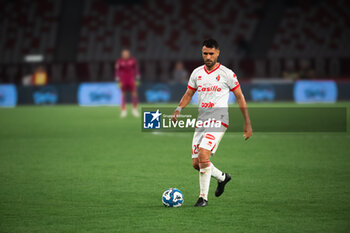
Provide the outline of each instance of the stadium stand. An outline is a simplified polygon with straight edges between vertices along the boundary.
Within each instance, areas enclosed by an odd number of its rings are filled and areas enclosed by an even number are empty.
[[[303,58],[348,57],[350,53],[350,45],[349,41],[350,31],[350,16],[349,12],[350,6],[349,1],[334,1],[329,0],[325,1],[299,1],[297,5],[292,6],[287,9],[274,37],[274,41],[268,54],[269,57],[273,57],[282,58],[286,57],[293,58]]]
[[[222,48],[220,60],[236,71],[241,78],[260,77],[280,77],[286,63],[299,63],[305,58],[321,77],[332,76],[348,76],[350,72],[348,64],[350,55],[350,26],[349,1],[343,0],[298,1],[290,0],[279,1],[279,14],[267,21],[268,9],[276,10],[276,0],[239,0],[235,1],[219,0],[211,1],[193,0],[190,5],[187,0],[143,0],[77,0],[80,4],[67,4],[71,0],[1,0],[0,5],[0,82],[14,82],[19,83],[22,77],[31,73],[37,64],[26,64],[23,57],[28,54],[44,54],[44,63],[49,75],[51,83],[113,80],[113,69],[115,61],[123,47],[129,47],[139,61],[143,81],[169,81],[171,71],[176,61],[183,61],[186,69],[190,70],[202,63],[199,54],[200,43],[204,38],[211,37],[218,38]],[[266,41],[261,40],[265,34],[269,35]],[[74,21],[71,15],[77,13]],[[272,26],[271,20],[279,27]],[[75,31],[75,35],[65,33]],[[72,21],[78,22],[74,27]],[[73,9],[72,5],[80,6]],[[256,47],[261,49],[258,54]]]
[[[229,59],[233,57],[241,40],[250,40],[253,34],[259,18],[258,11],[266,1],[241,0],[237,1],[206,1],[195,0],[188,4],[187,0],[176,1],[166,0],[144,1],[139,4],[131,5],[107,5],[106,1],[87,0],[85,6],[82,22],[81,35],[78,53],[78,61],[99,61],[114,60],[119,54],[121,47],[128,47],[137,54],[139,59],[152,59],[189,60],[198,59],[198,47],[203,38],[208,37],[222,38],[219,43],[228,51],[222,55]],[[210,14],[210,12],[223,12],[220,14]],[[245,8],[248,4],[250,8]],[[211,9],[207,11],[202,9]]]
[[[58,23],[58,17],[60,13],[61,5],[61,1],[49,0],[39,0],[35,1],[25,0],[15,1],[0,2],[0,26],[1,30],[0,45],[1,56],[0,57],[0,63],[19,63],[23,62],[23,57],[28,54],[45,54],[45,61],[50,63],[53,59],[55,48]]]

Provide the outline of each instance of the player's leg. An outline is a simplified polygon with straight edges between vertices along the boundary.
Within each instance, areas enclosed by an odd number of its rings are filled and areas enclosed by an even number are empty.
[[[219,182],[221,182],[225,180],[225,173],[224,173],[214,166],[212,162],[211,164],[211,176],[217,180]]]
[[[204,130],[199,128],[197,128],[194,133],[192,143],[192,164],[193,168],[199,171],[199,162],[198,158],[199,150],[199,146],[204,134]]]
[[[221,182],[225,180],[225,173],[224,173],[215,167],[211,161],[211,176],[217,180],[217,181]],[[198,158],[193,158],[192,160],[192,164],[193,168],[199,171],[200,170],[199,166],[199,162]]]
[[[199,173],[200,193],[200,194],[199,198],[195,206],[198,206],[203,207],[208,205],[208,195],[210,183],[211,173],[211,166],[210,159],[211,151],[203,148],[199,148],[198,160],[200,172]]]
[[[227,129],[223,127],[218,131],[210,132],[206,132],[200,144],[200,148],[201,147],[210,151],[211,151],[211,155],[215,154],[215,153],[224,134],[226,130]],[[225,186],[231,179],[230,175],[228,173],[224,173],[217,168],[211,162],[211,176],[215,178],[218,182],[218,185],[215,194],[217,197],[221,195],[224,191]]]
[[[212,164],[211,163],[211,168],[212,174],[211,172],[212,177],[214,177],[218,182],[218,184],[215,192],[215,196],[217,197],[221,196],[224,191],[225,187],[225,186],[231,179],[231,178],[230,174],[226,173],[223,172],[218,169]]]
[[[218,184],[215,192],[215,196],[217,197],[221,196],[224,191],[225,187],[226,184],[231,180],[231,176],[227,173],[225,173],[216,168],[213,164],[212,162],[211,164],[211,168],[212,174],[211,174],[218,182]],[[209,138],[206,134],[204,137],[204,145],[206,144],[210,144],[210,143],[205,141],[212,139],[214,139],[211,144],[214,144],[214,148],[212,148],[212,155],[215,154],[215,153],[218,148],[220,142],[223,137],[226,130],[223,126],[219,132],[210,132],[210,136]]]
[[[133,108],[132,112],[135,117],[138,117],[139,115],[138,108],[137,110],[138,104],[138,95],[136,86],[134,85],[132,92],[132,102]]]
[[[209,188],[211,173],[211,164],[210,159],[211,151],[203,148],[200,148],[199,151],[198,162],[199,160],[200,177],[201,189],[200,196],[207,200],[208,199],[207,197]]]
[[[205,206],[208,204],[207,199],[207,195],[209,188],[210,176],[210,172],[206,174],[201,175],[201,167],[200,163],[201,161],[199,158],[200,152],[200,145],[202,140],[205,133],[205,132],[204,128],[196,128],[195,132],[193,136],[192,145],[192,164],[193,168],[199,171],[200,171],[199,175],[200,183],[200,189],[201,187],[200,194],[201,194],[195,206]],[[205,160],[203,155],[201,155],[202,160],[203,162]],[[207,154],[207,160],[209,160],[210,154],[210,152],[208,156]],[[203,164],[204,171],[209,170],[205,168],[204,169],[205,164],[204,166]],[[209,174],[209,178],[205,179],[206,175],[207,177]],[[205,182],[209,183],[205,187]],[[207,191],[203,190],[201,189],[205,189],[206,187]],[[201,196],[205,196],[206,200],[205,198]]]
[[[125,117],[127,116],[126,105],[126,92],[122,87],[121,102],[121,117]]]
[[[210,132],[208,133],[204,136],[205,140],[208,140],[208,142],[204,142],[209,145],[213,145],[212,150],[211,148],[212,154],[213,155],[214,155],[224,134],[226,129],[222,128],[222,131],[218,132]],[[211,174],[213,178],[214,178],[219,182],[221,182],[225,180],[225,173],[224,173],[218,169],[211,163],[211,169],[212,173]]]

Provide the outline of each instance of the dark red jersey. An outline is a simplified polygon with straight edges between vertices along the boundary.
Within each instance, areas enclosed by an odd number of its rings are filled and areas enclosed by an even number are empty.
[[[123,59],[121,58],[117,60],[115,64],[115,77],[116,81],[119,81],[123,83],[132,84],[134,83],[135,79],[138,79],[139,75],[139,70],[137,62],[135,58]]]

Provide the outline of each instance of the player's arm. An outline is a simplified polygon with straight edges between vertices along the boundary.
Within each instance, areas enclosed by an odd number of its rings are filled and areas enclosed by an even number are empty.
[[[192,98],[196,91],[197,90],[188,88],[187,90],[180,101],[180,102],[173,115],[172,120],[172,121],[176,122],[177,120],[178,115],[179,115],[181,110],[184,108],[191,102]]]
[[[139,67],[138,62],[135,58],[134,61],[134,69],[135,77],[136,85],[139,86],[141,77]]]
[[[237,87],[233,92],[236,98],[238,104],[243,116],[245,121],[244,132],[244,136],[245,140],[249,139],[252,135],[252,128],[250,119],[246,102],[244,96],[240,87]]]
[[[117,62],[116,60],[115,67],[115,79],[118,83],[120,81],[119,66],[118,60]]]
[[[115,64],[115,80],[120,88],[121,88],[120,78],[119,65],[118,59]]]

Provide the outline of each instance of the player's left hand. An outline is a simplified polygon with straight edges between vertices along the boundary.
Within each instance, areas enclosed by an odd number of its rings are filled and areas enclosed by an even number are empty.
[[[250,123],[247,124],[247,122],[244,127],[244,133],[243,135],[245,140],[248,140],[252,135],[252,128]]]

